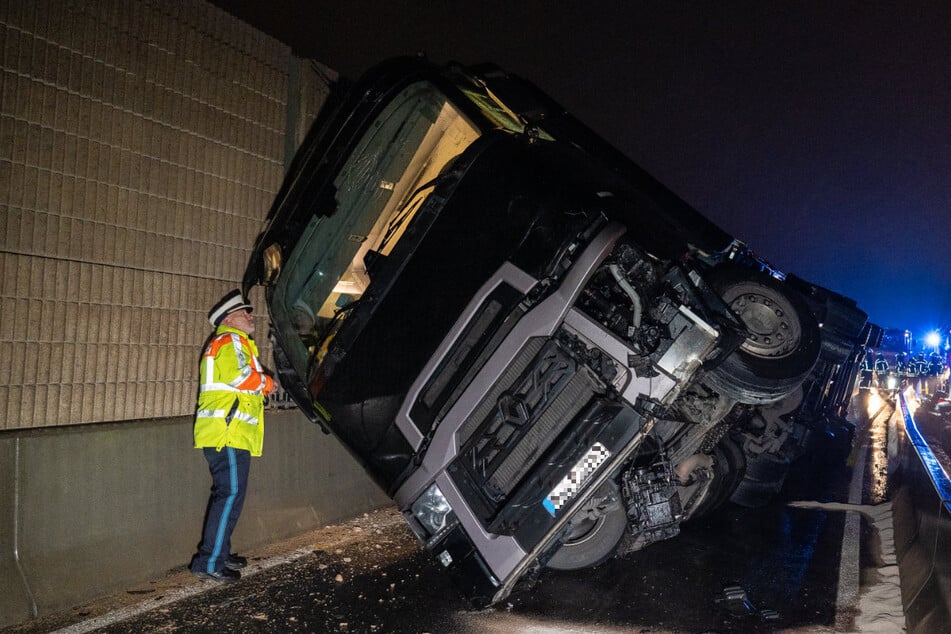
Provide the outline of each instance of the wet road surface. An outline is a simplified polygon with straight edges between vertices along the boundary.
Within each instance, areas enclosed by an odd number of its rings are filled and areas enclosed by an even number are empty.
[[[847,502],[851,469],[847,447],[830,445],[815,457],[797,462],[779,499],[763,509],[746,509],[730,504],[710,516],[684,525],[680,536],[610,561],[596,568],[572,572],[543,571],[535,581],[522,583],[505,602],[488,610],[472,610],[464,603],[440,568],[420,547],[395,509],[387,509],[308,535],[308,541],[283,563],[254,555],[243,579],[232,585],[218,586],[179,571],[175,582],[138,590],[136,615],[104,624],[88,620],[102,611],[92,607],[65,617],[10,631],[49,631],[77,622],[65,631],[94,631],[121,633],[160,632],[478,632],[834,632],[845,512],[822,507],[794,508],[789,502]],[[748,602],[726,600],[725,588],[745,590]],[[874,556],[863,553],[865,567],[875,567]],[[866,521],[861,534],[871,537]]]
[[[503,605],[484,611],[470,610],[450,585],[442,570],[424,553],[398,516],[373,537],[332,550],[317,549],[296,561],[251,575],[230,586],[211,586],[203,593],[96,631],[120,633],[191,631],[304,632],[511,632],[529,623],[555,631],[692,632],[770,632],[778,630],[829,631],[834,623],[839,539],[842,533],[842,514],[791,508],[780,504],[754,511],[736,507],[685,527],[680,536],[589,570],[570,572],[545,571],[535,583],[522,585]],[[745,589],[756,611],[744,616],[733,616],[721,599],[722,589],[738,585]],[[778,611],[775,621],[764,621],[757,610]]]

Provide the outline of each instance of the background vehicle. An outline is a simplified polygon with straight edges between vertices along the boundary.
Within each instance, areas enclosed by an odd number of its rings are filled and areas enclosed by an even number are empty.
[[[947,390],[939,390],[927,400],[927,407],[929,411],[944,417],[951,415],[951,400],[949,400]]]
[[[420,59],[395,59],[376,68],[349,91],[343,90],[310,131],[275,202],[245,277],[245,286],[265,284],[281,382],[309,417],[342,440],[398,505],[415,533],[476,603],[499,601],[526,572],[544,566],[569,569],[595,565],[621,548],[628,551],[677,535],[681,523],[726,503],[762,504],[780,489],[791,461],[808,449],[813,432],[846,431],[843,414],[870,326],[854,302],[819,286],[778,272],[599,138],[535,87],[494,67],[436,67]]]

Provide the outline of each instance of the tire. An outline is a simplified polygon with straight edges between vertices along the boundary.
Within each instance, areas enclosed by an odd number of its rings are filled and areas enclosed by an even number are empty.
[[[627,524],[626,511],[620,505],[595,520],[584,519],[580,521],[569,537],[547,563],[547,567],[558,570],[575,570],[594,566],[604,561],[614,553],[623,537]]]
[[[834,334],[828,331],[823,326],[822,344],[820,358],[823,361],[837,365],[845,363],[853,353],[853,343]]]
[[[740,402],[750,404],[764,404],[778,400],[796,388],[809,374],[817,362],[821,346],[821,334],[815,318],[804,301],[794,289],[771,277],[756,271],[727,267],[720,269],[714,269],[708,277],[711,285],[748,330],[748,338],[719,365],[706,373],[704,381],[719,392]]]
[[[743,480],[731,496],[731,501],[740,506],[748,508],[758,508],[764,506],[774,497],[779,493],[782,488],[782,483],[764,482],[749,480]]]
[[[789,471],[790,465],[790,461],[784,457],[769,453],[764,453],[752,458],[747,458],[746,478],[766,483],[778,483],[781,485]]]
[[[857,307],[850,301],[830,297],[826,304],[825,316],[823,318],[823,330],[833,333],[848,340],[857,339],[860,335],[868,319],[868,315]]]
[[[764,453],[752,458],[748,457],[745,477],[731,496],[731,500],[738,505],[750,508],[760,507],[766,504],[777,494],[781,491],[789,471],[790,463],[788,459],[774,454]]]
[[[740,446],[729,436],[725,436],[714,448],[715,465],[714,470],[714,477],[710,485],[711,489],[703,500],[696,507],[690,517],[691,520],[707,515],[727,502],[743,478],[746,470],[745,456]]]

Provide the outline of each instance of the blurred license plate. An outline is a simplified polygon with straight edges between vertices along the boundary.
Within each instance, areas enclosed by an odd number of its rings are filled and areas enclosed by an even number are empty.
[[[600,443],[595,443],[562,480],[546,497],[542,503],[550,515],[554,516],[582,487],[584,483],[611,455],[610,451]]]

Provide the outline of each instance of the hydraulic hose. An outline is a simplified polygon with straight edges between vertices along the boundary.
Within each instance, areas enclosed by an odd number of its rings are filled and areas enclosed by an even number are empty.
[[[632,319],[632,325],[634,329],[640,326],[642,315],[642,304],[638,293],[626,278],[619,268],[616,264],[611,264],[608,268],[618,284],[630,298],[633,304]]]

